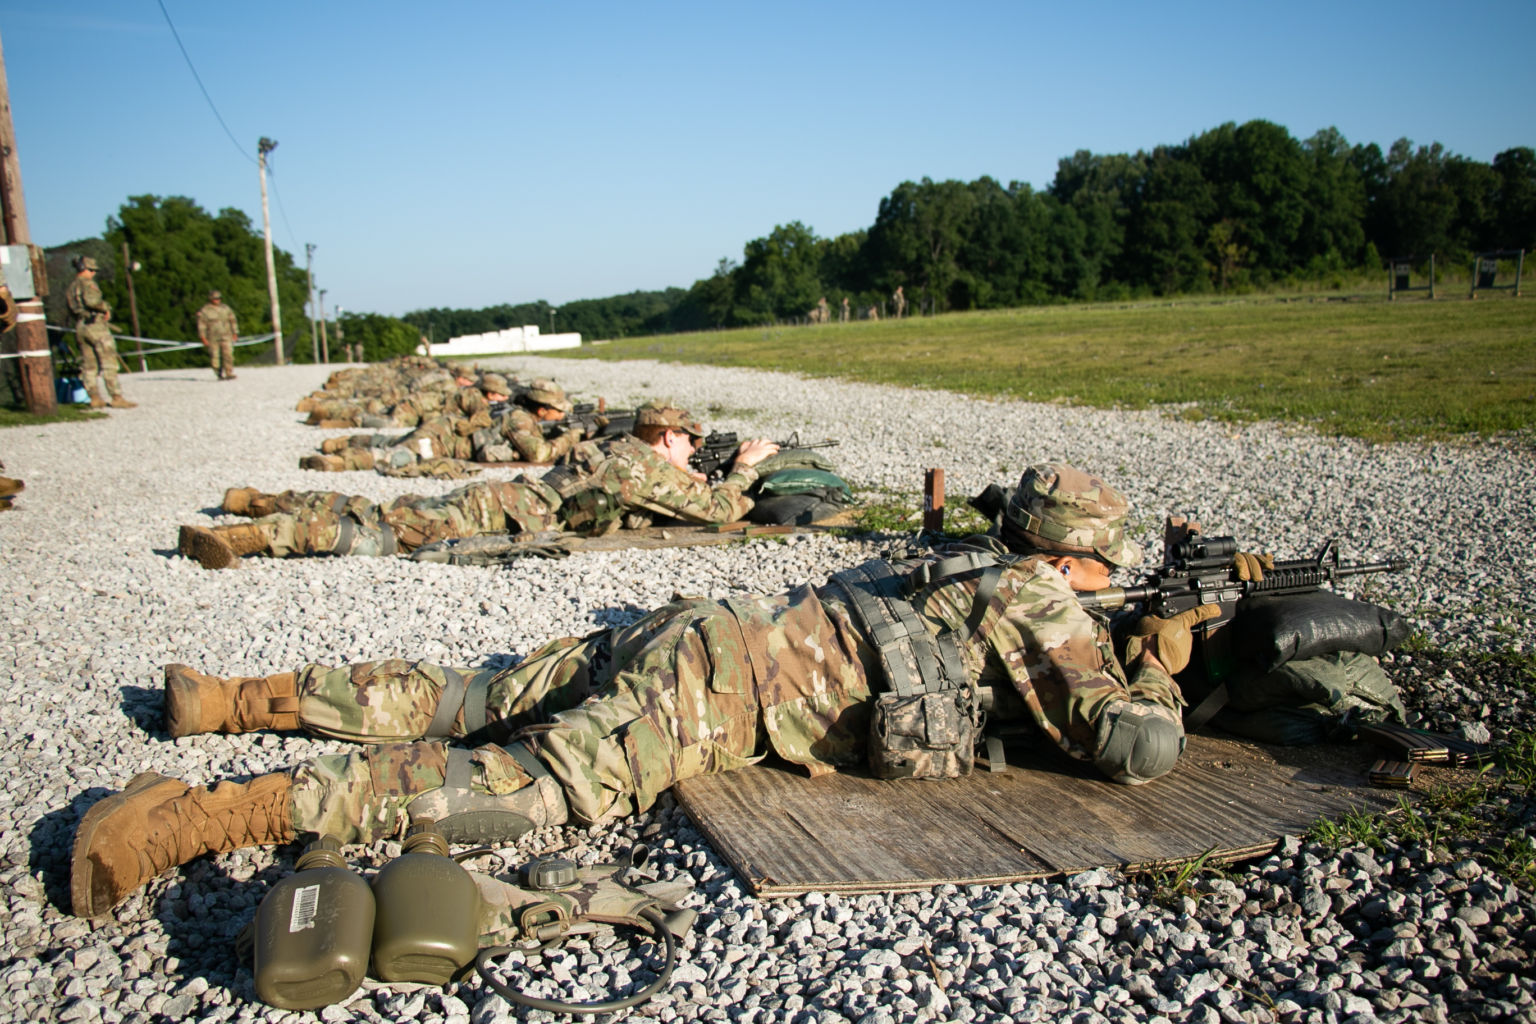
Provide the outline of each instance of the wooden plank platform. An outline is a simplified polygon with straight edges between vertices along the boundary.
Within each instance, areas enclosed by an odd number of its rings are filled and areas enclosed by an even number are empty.
[[[770,764],[680,782],[674,790],[697,826],[757,895],[767,897],[826,891],[854,893],[919,889],[938,884],[1004,883],[1104,867],[1133,871],[1185,864],[1211,851],[1211,861],[1231,861],[1268,853],[1283,836],[1303,833],[1316,821],[1353,810],[1379,812],[1395,807],[1402,792],[1370,787],[1367,772],[1375,751],[1363,745],[1297,748],[1267,747],[1236,739],[1193,736],[1175,771],[1151,784],[1132,787],[1108,782],[1091,769],[1052,753],[1009,749],[1007,772],[978,771],[965,779],[937,781],[880,781],[860,773],[839,772],[813,781],[789,765]]]

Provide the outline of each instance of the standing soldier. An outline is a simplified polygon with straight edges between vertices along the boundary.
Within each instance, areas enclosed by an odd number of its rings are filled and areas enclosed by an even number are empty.
[[[898,285],[892,296],[895,317],[898,319],[903,318],[907,304],[904,294],[903,286]]]
[[[848,323],[850,316],[850,300],[848,296],[844,296],[841,301],[840,323]]]
[[[99,374],[105,385],[113,408],[134,408],[137,404],[127,400],[122,394],[117,375],[118,358],[113,337],[109,327],[111,311],[95,281],[98,264],[91,256],[76,258],[77,275],[66,290],[66,301],[80,348],[83,384],[89,396],[92,409],[108,405],[97,392],[96,379]]]
[[[209,292],[209,301],[197,312],[197,326],[200,339],[210,355],[212,368],[217,379],[224,380],[236,379],[233,370],[233,344],[238,335],[236,316],[232,309],[222,304],[221,292],[215,289]]]

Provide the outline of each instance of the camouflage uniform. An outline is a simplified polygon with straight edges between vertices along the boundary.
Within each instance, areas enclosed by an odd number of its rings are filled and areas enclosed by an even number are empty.
[[[449,669],[396,660],[333,669],[311,664],[298,672],[299,722],[313,734],[375,745],[364,751],[315,758],[295,770],[294,823],[301,830],[327,831],[356,842],[398,832],[413,812],[451,810],[459,796],[444,789],[450,747],[442,740],[407,742],[426,735],[451,680],[483,695],[487,728],[474,738],[501,740],[474,748],[474,794],[508,795],[532,782],[507,749],[520,743],[549,768],[576,819],[589,823],[644,810],[675,781],[750,765],[771,751],[817,775],[862,763],[866,753],[868,711],[879,660],[850,613],[841,585],[833,582],[773,596],[676,600],[627,627],[552,642],[510,670]],[[1046,739],[1072,757],[1092,761],[1100,752],[1100,721],[1106,712],[1128,701],[1150,702],[1176,721],[1182,701],[1176,683],[1156,664],[1142,666],[1130,682],[1114,658],[1107,630],[1080,607],[1062,575],[1043,559],[1025,559],[1005,567],[977,628],[961,646],[968,677],[1018,695],[994,707],[1032,720]],[[921,595],[918,610],[932,631],[959,629],[971,614],[981,572],[950,576]],[[449,738],[465,737],[465,712],[441,722]],[[953,553],[953,548],[902,564],[904,568]]]
[[[111,311],[95,281],[84,276],[82,271],[67,287],[65,297],[80,349],[82,382],[85,389],[93,398],[97,395],[96,378],[100,375],[110,398],[122,398],[122,393],[118,380],[118,360],[114,339],[109,326]],[[94,259],[87,258],[81,261],[82,269],[96,270]]]
[[[200,308],[197,314],[197,328],[199,337],[208,348],[214,373],[220,379],[233,379],[233,345],[238,335],[237,319],[233,310],[222,304],[220,293],[216,290],[210,293],[210,301]]]
[[[269,537],[265,555],[285,557],[325,554],[385,555],[441,540],[507,532],[535,532],[563,527],[589,532],[620,527],[648,525],[656,515],[699,524],[726,522],[741,518],[753,505],[745,493],[757,479],[756,469],[741,467],[713,487],[673,465],[632,435],[601,442],[582,442],[572,453],[571,467],[558,488],[545,479],[475,483],[434,498],[407,496],[383,505],[336,492],[287,492],[271,501],[278,512],[255,519]]]

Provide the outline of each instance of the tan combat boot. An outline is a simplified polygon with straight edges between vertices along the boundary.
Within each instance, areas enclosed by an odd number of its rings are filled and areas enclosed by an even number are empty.
[[[136,776],[124,791],[93,804],[78,826],[73,850],[71,880],[73,908],[75,915],[90,918],[103,916],[130,893],[159,874],[205,853],[220,853],[248,846],[284,843],[294,838],[289,773],[262,775],[245,784],[226,781],[213,788],[189,788],[185,783],[151,771]]]
[[[0,497],[10,497],[16,495],[26,488],[23,481],[16,479],[5,477],[0,477]]]
[[[193,558],[206,569],[219,569],[237,567],[240,563],[240,556],[262,552],[268,548],[271,541],[267,527],[259,523],[250,523],[208,528],[204,527],[185,525],[180,528],[178,552],[186,557]]]
[[[127,409],[136,408],[138,404],[127,400],[123,395],[119,395],[113,396],[109,404],[111,408],[122,409]]]
[[[101,409],[106,407],[106,402],[98,395],[92,392],[90,400],[90,407],[93,409]]]
[[[284,673],[267,676],[223,678],[200,673],[186,665],[174,664],[164,667],[165,709],[168,732],[176,738],[199,733],[219,732],[233,734],[267,729],[293,731],[298,729],[298,700],[295,674]]]
[[[301,469],[328,472],[340,472],[349,469],[343,456],[332,454],[312,454],[301,458],[299,465]]]
[[[327,454],[338,454],[349,448],[366,446],[357,443],[358,439],[366,437],[363,435],[345,435],[324,440],[319,448],[321,452]]]
[[[228,513],[258,518],[280,511],[279,504],[279,496],[252,488],[231,488],[226,490],[221,506],[222,510]]]

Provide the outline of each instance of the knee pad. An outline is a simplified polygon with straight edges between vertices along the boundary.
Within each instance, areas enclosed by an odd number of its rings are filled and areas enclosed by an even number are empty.
[[[1177,712],[1158,704],[1147,702],[1125,702],[1116,704],[1100,719],[1095,766],[1116,782],[1135,785],[1153,780],[1171,770],[1185,746],[1183,727]]]

